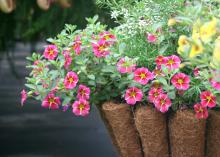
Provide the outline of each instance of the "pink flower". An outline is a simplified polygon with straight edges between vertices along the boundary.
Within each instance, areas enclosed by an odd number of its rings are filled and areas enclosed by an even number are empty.
[[[74,50],[76,55],[80,55],[81,51],[81,47],[82,43],[80,36],[76,36],[75,39],[73,46],[73,50]]]
[[[157,67],[159,67],[160,68],[163,63],[164,65],[167,60],[166,57],[162,56],[157,56],[157,59],[156,57],[155,61],[157,65]]]
[[[164,63],[165,61],[165,66],[171,70],[176,69],[178,69],[180,66],[181,61],[179,57],[175,55],[170,56],[166,57]]]
[[[146,85],[150,79],[151,80],[155,78],[154,77],[153,73],[151,73],[147,68],[141,67],[143,68],[139,68],[135,70],[134,75],[134,80],[139,83],[143,85]]]
[[[171,101],[167,95],[168,94],[161,94],[158,96],[157,97],[154,102],[155,106],[159,111],[163,113],[167,112],[169,108],[171,105]]]
[[[64,65],[65,69],[68,69],[72,62],[72,58],[70,54],[70,51],[69,50],[65,50],[61,53],[64,55],[65,60]]]
[[[215,96],[209,91],[205,91],[200,94],[201,104],[202,105],[207,107],[207,106],[211,108],[215,107],[216,105],[216,96]]]
[[[25,90],[23,89],[21,92],[21,104],[23,107],[25,100],[26,102],[27,97],[27,94]]]
[[[79,99],[83,99],[88,100],[90,97],[90,88],[84,85],[79,85],[79,87],[77,97]]]
[[[92,43],[93,50],[94,54],[97,58],[106,57],[110,52],[108,48],[109,44],[108,42],[107,42],[103,39],[100,40],[96,43]]]
[[[199,68],[195,68],[193,71],[194,76],[197,77],[199,74]]]
[[[134,105],[137,101],[141,101],[143,96],[143,94],[141,90],[136,87],[132,87],[128,89],[127,88],[125,95],[125,99],[127,103],[127,104]]]
[[[43,62],[39,60],[35,60],[37,61],[34,61],[33,65],[37,67],[33,68],[33,71],[32,72],[34,77],[35,77],[42,73],[45,68],[49,68],[46,66],[45,66]]]
[[[196,113],[196,118],[199,119],[206,119],[208,116],[208,112],[207,107],[204,106],[200,104],[195,104],[194,106],[194,110]]]
[[[148,98],[149,102],[154,103],[156,99],[159,95],[163,93],[163,92],[162,88],[151,88],[149,92],[148,93]]]
[[[211,86],[215,89],[218,90],[220,90],[220,82],[218,81],[213,80],[215,79],[210,79]]]
[[[157,39],[155,35],[149,33],[148,32],[147,37],[148,42],[152,43],[156,42]]]
[[[181,73],[177,73],[179,74],[176,74],[172,77],[171,82],[177,89],[182,90],[187,90],[189,87],[190,80],[189,76],[185,75],[187,74]]]
[[[111,34],[107,31],[104,32],[99,34],[100,37],[108,42],[109,44],[113,44],[114,43],[116,39],[115,35]]]
[[[65,112],[69,109],[69,104],[67,104],[62,107],[62,111]]]
[[[88,102],[89,101],[83,100],[85,99],[80,99],[79,101],[75,101],[72,106],[73,110],[71,111],[77,116],[86,116],[88,115],[90,110],[90,106]]]
[[[162,86],[160,82],[156,80],[156,81],[153,82],[151,86],[151,90],[153,88],[159,89],[160,87],[162,90]]]
[[[68,72],[64,80],[64,84],[66,89],[71,89],[75,88],[77,83],[78,83],[78,77],[76,73],[72,71]]]
[[[49,60],[53,60],[57,57],[58,53],[58,49],[56,45],[49,45],[45,48],[44,53],[45,54],[43,54],[45,58]]]
[[[55,97],[55,95],[51,93],[49,94],[45,97],[45,98],[42,103],[42,107],[52,109],[58,109],[60,104],[61,104],[60,99],[59,97]]]
[[[131,73],[134,69],[135,71],[136,64],[133,63],[131,59],[127,58],[129,59],[123,58],[122,58],[118,61],[117,66],[117,68],[120,73]]]

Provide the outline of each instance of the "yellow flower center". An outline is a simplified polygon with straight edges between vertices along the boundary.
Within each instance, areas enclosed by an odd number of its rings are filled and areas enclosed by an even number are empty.
[[[69,83],[73,83],[74,79],[71,77],[68,79]]]
[[[49,55],[53,55],[54,53],[54,51],[53,50],[49,50]]]
[[[54,98],[49,98],[48,101],[50,104],[55,103],[55,102]]]
[[[131,97],[135,97],[136,96],[136,92],[132,91],[130,94]]]
[[[146,74],[145,73],[141,73],[140,75],[141,79],[142,79],[146,78]]]
[[[178,79],[177,83],[178,82],[180,84],[184,83],[183,82],[183,80],[182,79]]]
[[[78,108],[81,112],[85,107],[85,105],[84,104],[80,104],[78,107]]]

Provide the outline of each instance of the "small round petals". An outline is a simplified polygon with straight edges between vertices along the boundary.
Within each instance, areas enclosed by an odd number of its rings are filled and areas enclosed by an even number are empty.
[[[199,76],[199,68],[195,68],[193,71],[193,73],[195,77]]]
[[[194,110],[196,114],[196,118],[199,119],[206,119],[208,116],[208,112],[207,107],[204,106],[200,104],[195,104],[194,106]]]
[[[171,101],[168,96],[167,94],[161,94],[158,96],[157,97],[154,102],[155,107],[161,112],[164,113],[168,111],[170,106],[171,106]]]
[[[147,37],[148,42],[153,43],[155,43],[157,39],[158,38],[154,35],[150,33],[149,34],[148,32]]]
[[[165,61],[165,66],[169,69],[171,70],[176,69],[178,69],[180,66],[181,61],[179,57],[175,55],[170,56],[166,57],[164,63]]]
[[[23,107],[25,100],[26,102],[27,96],[27,92],[23,89],[21,92],[21,104]]]
[[[77,93],[77,98],[80,99],[88,100],[90,97],[90,88],[84,85],[79,85],[78,94]]]
[[[162,88],[151,88],[149,92],[148,93],[148,101],[152,103],[154,103],[157,97],[163,93],[163,92]]]
[[[87,116],[89,114],[90,108],[89,102],[83,99],[81,99],[79,100],[74,102],[72,106],[73,110],[72,108],[72,111],[76,116]]]
[[[136,64],[133,63],[131,59],[127,58],[128,59],[124,58],[122,58],[118,61],[117,65],[117,69],[120,73],[124,74],[125,73],[130,73],[135,70]]]
[[[112,44],[114,43],[116,39],[115,35],[111,34],[107,31],[104,32],[99,34],[99,37],[100,35],[101,39],[104,39],[107,43]]]
[[[135,105],[136,102],[141,101],[143,97],[143,93],[142,92],[139,88],[135,87],[130,87],[132,88],[127,89],[125,95],[125,99],[127,103],[127,104],[131,105]]]
[[[220,82],[218,81],[213,80],[215,79],[210,79],[211,86],[215,89],[220,91]]]
[[[71,89],[75,88],[78,82],[78,76],[75,72],[71,71],[69,72],[68,72],[64,80],[64,84],[66,89]]]
[[[157,67],[159,67],[160,69],[161,65],[162,65],[166,63],[167,59],[167,57],[161,56],[157,56],[157,58],[155,60]]]
[[[147,84],[149,80],[153,80],[154,78],[153,72],[152,74],[147,68],[143,68],[143,67],[141,68],[137,68],[134,73],[134,80],[139,83],[143,85],[146,85]]]
[[[208,107],[212,108],[216,106],[216,96],[215,96],[209,91],[205,91],[200,94],[201,104],[202,105],[206,107]]]
[[[165,75],[162,70],[161,68],[156,67],[153,71],[154,78],[155,77],[162,76],[166,76]]]
[[[58,53],[58,49],[56,45],[49,45],[45,48],[44,53],[45,54],[43,54],[45,58],[49,60],[53,60],[57,57]]]
[[[51,93],[49,94],[45,97],[45,98],[42,103],[42,107],[52,109],[58,109],[60,104],[61,104],[60,99],[60,98],[55,96],[55,95]]]
[[[172,77],[171,82],[178,90],[187,90],[189,87],[190,80],[189,76],[185,75],[187,74],[181,73],[177,73],[179,74],[176,74]]]
[[[101,58],[105,57],[110,54],[109,47],[109,43],[104,40],[105,39],[101,39],[96,43],[92,43],[93,50],[94,54],[97,58]]]

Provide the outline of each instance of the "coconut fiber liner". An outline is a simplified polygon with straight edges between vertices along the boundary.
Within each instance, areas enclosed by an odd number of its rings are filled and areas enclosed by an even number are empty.
[[[182,110],[178,111],[170,117],[169,122],[169,132],[170,138],[171,156],[174,157],[204,157],[205,151],[205,133],[206,121],[204,120],[199,120],[195,118],[195,114],[191,111],[187,110]]]
[[[209,114],[207,130],[207,157],[220,157],[220,111],[210,111]]]
[[[123,104],[119,104],[111,102],[107,102],[100,106],[98,106],[102,118],[111,137],[112,141],[118,152],[121,157],[142,157],[142,154],[140,142],[134,123],[134,119],[129,105]]]
[[[167,127],[166,118],[165,114],[160,113],[150,106],[141,106],[136,109],[135,114],[135,123],[141,139],[144,155],[144,157],[168,157],[169,155],[168,146]]]

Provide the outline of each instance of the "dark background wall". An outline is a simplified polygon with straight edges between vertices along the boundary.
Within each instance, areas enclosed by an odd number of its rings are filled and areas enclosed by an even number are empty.
[[[72,7],[68,9],[62,9],[57,6],[52,7],[49,11],[43,11],[37,8],[35,0],[25,1],[27,0],[19,0],[17,4],[17,9],[10,14],[6,14],[0,13],[0,88],[0,157],[88,157],[117,157],[107,132],[95,107],[87,118],[75,117],[70,109],[66,112],[60,111],[52,111],[41,108],[40,103],[30,99],[22,108],[20,104],[20,93],[22,88],[24,88],[25,78],[29,72],[25,69],[26,61],[25,57],[29,55],[34,51],[43,52],[43,47],[46,43],[39,42],[60,32],[66,22],[78,25],[78,28],[83,28],[85,25],[85,17],[92,16],[97,13],[101,15],[101,21],[105,22],[113,26],[109,20],[108,14],[104,13],[95,6],[93,1],[85,0],[78,0],[72,1]],[[30,7],[35,10],[34,14],[28,15]]]

